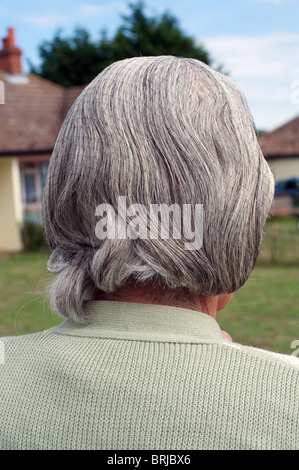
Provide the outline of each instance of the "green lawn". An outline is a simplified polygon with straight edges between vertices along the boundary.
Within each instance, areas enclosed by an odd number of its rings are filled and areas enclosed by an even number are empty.
[[[229,332],[234,341],[271,350],[290,355],[293,351],[290,347],[292,340],[299,340],[299,266],[262,266],[258,265],[255,269],[245,286],[236,293],[230,303],[223,311],[219,312],[217,318],[221,328]],[[47,301],[43,295],[47,283],[51,277],[46,268],[47,254],[33,253],[26,253],[14,256],[7,260],[0,260],[0,336],[17,335],[29,333],[46,329],[63,320],[50,311]]]
[[[49,328],[49,327],[61,322],[62,319],[50,311],[46,298],[43,294],[45,288],[51,277],[46,268],[48,255],[44,253],[26,253],[11,257],[7,260],[0,260],[0,336],[24,334]]]
[[[222,329],[230,333],[234,341],[290,355],[293,351],[290,347],[291,341],[299,339],[299,266],[262,266],[258,265],[255,269],[247,282],[240,290],[236,292],[226,308],[218,313],[218,321]]]

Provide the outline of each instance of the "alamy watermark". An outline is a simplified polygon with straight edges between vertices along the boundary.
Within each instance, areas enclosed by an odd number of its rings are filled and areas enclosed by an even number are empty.
[[[299,356],[299,340],[294,340],[293,342],[292,340],[291,346],[290,344],[291,349],[295,349],[295,351],[293,351],[291,355],[294,356]]]
[[[5,362],[5,347],[4,342],[0,340],[0,365],[4,364]]]
[[[294,104],[299,104],[299,80],[293,80],[291,84],[291,88],[295,90],[291,93],[291,102]]]
[[[95,215],[102,218],[96,223],[95,233],[98,239],[103,240],[107,238],[110,239],[159,239],[166,240],[171,239],[185,239],[184,248],[187,250],[198,250],[202,247],[203,229],[203,204],[183,204],[182,207],[178,204],[173,204],[169,206],[165,204],[149,204],[149,211],[143,204],[132,204],[127,208],[126,196],[119,196],[118,200],[117,215],[113,206],[109,204],[101,204],[96,207]]]
[[[4,84],[0,79],[0,104],[5,104],[5,88]]]

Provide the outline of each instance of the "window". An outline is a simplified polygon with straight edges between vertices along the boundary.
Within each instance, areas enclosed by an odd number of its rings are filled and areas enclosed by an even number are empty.
[[[36,174],[34,173],[25,173],[24,176],[24,202],[26,203],[30,203],[37,202],[36,185]]]
[[[41,162],[40,167],[41,186],[41,192],[43,192],[45,184],[46,177],[48,166],[48,162]]]
[[[24,204],[37,203],[41,203],[45,182],[48,165],[48,162],[39,162],[35,163],[29,163],[21,164],[21,172],[22,194],[22,199]]]
[[[23,206],[24,220],[37,224],[41,224],[42,197],[46,176],[48,166],[48,162],[29,162],[27,163],[22,163],[20,167],[21,178],[22,196]]]

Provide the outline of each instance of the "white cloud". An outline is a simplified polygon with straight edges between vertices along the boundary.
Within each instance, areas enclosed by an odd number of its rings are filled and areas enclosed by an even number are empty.
[[[239,85],[245,94],[258,127],[269,129],[274,128],[299,113],[299,105],[295,106],[292,100],[292,92],[291,83],[295,80],[299,80],[299,65],[298,60],[299,34],[280,33],[255,36],[226,36],[205,38],[203,42],[217,63],[222,63],[231,76]]]
[[[98,5],[86,3],[79,4],[77,7],[77,14],[79,14],[81,18],[95,17],[99,17],[113,13],[117,12],[124,7],[124,3],[120,1],[115,1],[117,2],[109,2],[109,4],[103,5]]]
[[[261,3],[267,3],[279,5],[279,4],[288,5],[296,5],[298,2],[298,0],[248,0],[252,2]],[[247,0],[244,1],[249,1]]]
[[[32,14],[18,15],[18,18],[22,19],[24,22],[36,27],[42,28],[44,29],[56,27],[59,25],[63,25],[67,20],[68,22],[68,16],[63,14],[52,12],[50,12],[46,14],[35,15],[37,14]]]
[[[118,13],[124,9],[124,3],[121,1],[117,1],[111,2],[105,5],[99,5],[88,3],[81,3],[74,6],[69,13],[45,12],[37,14],[35,13],[18,15],[18,18],[31,25],[36,27],[48,29],[56,28],[60,26],[64,26],[68,24],[79,22],[92,18],[100,18],[112,14]]]
[[[298,58],[299,38],[299,34],[271,34],[259,36],[226,36],[210,38],[205,38],[204,43],[216,60],[224,63],[226,68],[236,77],[272,78],[272,79],[299,73]]]

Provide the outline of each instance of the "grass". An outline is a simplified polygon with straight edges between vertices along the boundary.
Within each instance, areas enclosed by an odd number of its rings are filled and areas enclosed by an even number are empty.
[[[299,340],[299,266],[262,266],[258,265],[253,272],[246,284],[236,292],[228,305],[224,310],[219,312],[217,318],[221,328],[229,332],[234,341],[286,354],[291,354],[290,344],[294,340]]]
[[[236,293],[227,307],[218,313],[217,319],[220,327],[228,332],[236,342],[266,349],[290,355],[293,351],[290,347],[292,341],[299,340],[299,322],[298,318],[299,308],[298,290],[299,282],[299,266],[268,266],[258,265],[245,285]],[[51,278],[46,269],[48,255],[43,253],[24,253],[5,260],[0,260],[0,336],[20,335],[47,329],[63,320],[51,311],[43,294],[46,284]]]
[[[62,321],[62,319],[53,313],[50,309],[44,294],[46,285],[52,276],[47,272],[46,265],[48,257],[47,253],[24,253],[19,255],[13,256],[6,260],[0,260],[0,336],[8,336],[12,335],[25,334],[46,329]]]
[[[263,248],[259,259],[264,264],[272,265],[275,264],[279,265],[283,262],[284,265],[292,265],[299,266],[299,221],[297,217],[293,217],[274,217],[268,221],[265,226],[263,241]]]

